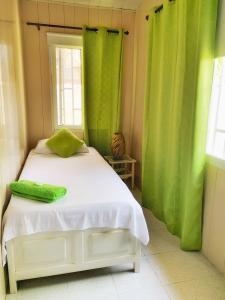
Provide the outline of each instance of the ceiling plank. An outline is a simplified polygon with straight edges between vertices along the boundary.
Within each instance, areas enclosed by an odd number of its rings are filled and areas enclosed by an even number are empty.
[[[140,5],[142,1],[143,0],[27,0],[29,1],[33,1],[46,2],[60,4],[65,4],[76,5],[94,7],[98,7],[114,9],[121,9],[136,10]]]

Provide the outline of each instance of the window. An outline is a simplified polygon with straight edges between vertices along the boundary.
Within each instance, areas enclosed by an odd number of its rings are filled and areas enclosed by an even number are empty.
[[[48,34],[48,41],[50,48],[51,65],[52,75],[52,80],[53,96],[55,116],[54,117],[56,129],[63,126],[80,129],[82,128],[82,39],[80,36]]]
[[[207,149],[207,153],[211,155],[225,160],[225,57],[215,59],[214,65],[214,73],[212,89],[211,102],[209,120],[208,134]]]

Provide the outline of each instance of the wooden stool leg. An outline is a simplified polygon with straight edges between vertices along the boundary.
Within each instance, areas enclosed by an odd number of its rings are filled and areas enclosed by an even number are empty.
[[[134,188],[134,163],[132,163],[132,191]]]

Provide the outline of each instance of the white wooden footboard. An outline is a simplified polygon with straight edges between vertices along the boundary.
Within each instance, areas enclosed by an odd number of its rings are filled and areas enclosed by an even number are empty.
[[[135,272],[139,272],[140,266],[140,242],[130,234],[128,230],[120,229],[110,230],[112,229],[90,229],[92,230],[76,231],[56,232],[36,234],[15,238],[7,243],[7,254],[9,275],[10,293],[17,293],[17,281],[21,280],[54,275],[92,269],[110,266],[129,262],[133,263]]]

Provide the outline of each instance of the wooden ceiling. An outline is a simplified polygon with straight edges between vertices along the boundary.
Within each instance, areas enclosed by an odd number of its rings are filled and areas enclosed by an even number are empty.
[[[136,10],[139,6],[141,4],[142,0],[39,0],[37,1],[42,1],[58,3],[64,3],[81,5],[93,7],[103,7],[107,8],[124,9]]]

